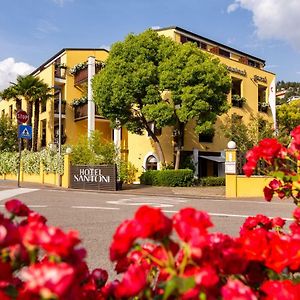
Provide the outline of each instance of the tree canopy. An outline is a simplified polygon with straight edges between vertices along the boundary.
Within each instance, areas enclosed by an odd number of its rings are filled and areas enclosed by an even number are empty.
[[[17,150],[18,149],[17,126],[18,125],[14,124],[10,118],[4,115],[0,117],[0,151],[5,151],[12,152]]]
[[[179,44],[164,36],[152,30],[148,30],[138,35],[129,34],[124,42],[114,43],[104,69],[95,76],[93,83],[94,99],[104,117],[108,118],[115,127],[119,124],[126,127],[130,132],[141,134],[146,130],[156,144],[160,161],[164,164],[164,156],[158,139],[149,127],[149,122],[154,122],[158,128],[172,125],[181,134],[186,123],[192,119],[196,120],[196,133],[211,131],[217,116],[228,110],[227,97],[231,82],[226,69],[219,61],[208,54],[204,53],[192,43]],[[180,144],[176,149],[181,150]]]
[[[284,144],[288,144],[289,141],[290,131],[300,124],[300,100],[292,100],[294,101],[277,106],[276,109],[277,120],[279,132],[279,136],[280,138]]]

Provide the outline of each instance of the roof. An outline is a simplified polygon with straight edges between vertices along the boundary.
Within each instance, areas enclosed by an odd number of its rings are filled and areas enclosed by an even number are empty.
[[[156,31],[162,31],[172,29],[178,31],[182,33],[187,34],[196,38],[204,41],[208,43],[208,44],[212,44],[220,47],[225,48],[231,51],[247,57],[260,62],[264,64],[265,66],[265,60],[262,59],[246,53],[236,49],[223,44],[207,38],[194,33],[180,27],[174,26],[169,26],[171,27],[159,28],[161,29],[156,29]]]
[[[106,49],[102,48],[64,48],[55,54],[40,66],[33,71],[30,75],[33,75],[39,72],[44,69],[45,66],[57,58],[65,52],[68,51],[103,51],[110,52]]]

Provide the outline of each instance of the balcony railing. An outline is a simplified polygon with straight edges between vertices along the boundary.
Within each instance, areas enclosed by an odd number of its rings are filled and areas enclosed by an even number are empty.
[[[59,100],[57,99],[55,99],[54,104],[54,114],[59,114]],[[65,114],[66,108],[66,104],[65,100],[62,100],[61,107],[61,113],[64,114]]]
[[[76,85],[80,85],[82,83],[87,81],[88,77],[88,67],[85,68],[80,70],[78,70],[74,75],[74,84]],[[101,66],[97,66],[96,64],[95,69],[95,73],[97,73],[101,70]]]
[[[55,78],[59,78],[64,79],[66,78],[66,67],[55,66],[54,74]]]
[[[74,120],[76,121],[80,120],[85,119],[88,117],[88,104],[86,103],[84,104],[79,106],[75,106],[74,109]],[[98,111],[97,107],[95,107],[95,116],[98,118],[102,118]]]

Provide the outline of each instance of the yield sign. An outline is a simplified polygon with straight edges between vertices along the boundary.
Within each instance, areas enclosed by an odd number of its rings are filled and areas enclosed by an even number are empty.
[[[32,127],[28,125],[19,125],[18,128],[18,138],[31,139],[32,139]]]

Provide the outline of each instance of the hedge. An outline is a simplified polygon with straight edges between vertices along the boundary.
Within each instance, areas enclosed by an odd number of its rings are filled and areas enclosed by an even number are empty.
[[[225,177],[202,177],[204,178],[199,178],[198,183],[198,185],[203,186],[225,186]]]
[[[181,169],[177,170],[150,170],[145,172],[141,175],[140,180],[142,184],[158,186],[169,186],[173,187],[178,186],[190,186],[193,184],[194,178],[194,174],[192,170],[188,169]]]

